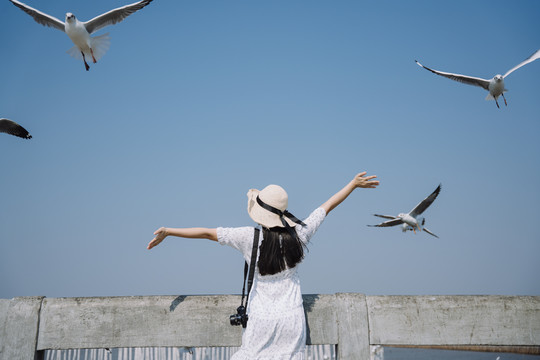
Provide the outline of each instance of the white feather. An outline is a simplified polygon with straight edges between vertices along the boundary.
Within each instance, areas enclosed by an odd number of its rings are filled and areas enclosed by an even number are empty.
[[[107,52],[110,46],[110,37],[108,33],[102,35],[91,38],[91,42],[94,55],[97,61]],[[77,45],[76,45],[66,51],[68,54],[76,59],[80,60],[84,59],[82,57],[81,51]],[[86,59],[92,59],[91,54],[89,50],[85,50],[84,52]]]

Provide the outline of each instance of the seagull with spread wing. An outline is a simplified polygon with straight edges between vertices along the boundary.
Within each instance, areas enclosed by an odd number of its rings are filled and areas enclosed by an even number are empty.
[[[439,237],[424,227],[425,223],[425,218],[419,216],[430,206],[440,193],[441,187],[441,183],[435,190],[435,191],[422,201],[407,214],[401,213],[396,216],[373,214],[375,216],[391,220],[375,225],[367,225],[374,227],[390,227],[398,225],[402,225],[402,231],[412,230],[414,232],[423,230],[427,233],[437,238]]]
[[[31,139],[32,137],[27,130],[20,125],[13,121],[8,119],[2,118],[0,118],[0,132],[5,133],[26,139]]]
[[[66,33],[75,45],[74,47],[68,50],[68,54],[76,58],[82,58],[87,72],[89,68],[86,58],[92,58],[93,63],[96,63],[99,58],[105,54],[109,47],[110,43],[110,38],[108,33],[99,36],[91,37],[90,35],[102,28],[120,22],[133,13],[148,5],[152,0],[142,0],[138,2],[118,8],[114,9],[85,22],[80,21],[70,12],[66,13],[65,23],[56,18],[33,8],[17,0],[9,0],[16,6],[34,18],[36,22],[42,25],[55,28]]]
[[[504,80],[509,74],[523,66],[540,58],[540,50],[538,50],[519,64],[508,71],[503,75],[498,74],[489,80],[481,78],[457,74],[450,73],[434,70],[423,65],[415,60],[416,63],[421,67],[438,75],[460,82],[467,84],[481,87],[490,92],[489,93],[486,98],[486,100],[495,100],[497,107],[500,108],[497,100],[499,96],[502,96],[506,106],[507,102],[504,96],[504,92],[508,91],[505,87]]]

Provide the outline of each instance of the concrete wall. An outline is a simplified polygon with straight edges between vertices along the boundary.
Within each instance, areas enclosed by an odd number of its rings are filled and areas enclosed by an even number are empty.
[[[0,359],[26,359],[33,360],[35,356],[37,345],[40,311],[43,297],[23,297],[21,298],[15,298],[10,301],[2,300],[0,303],[0,319],[3,323],[0,323]]]
[[[50,349],[170,346],[175,347],[240,346],[242,328],[229,325],[228,316],[233,314],[240,301],[239,296],[160,296],[81,298],[54,298],[32,297],[8,300],[0,299],[0,360],[26,359],[33,360],[37,351]],[[365,296],[361,294],[336,294],[332,295],[304,295],[304,302],[308,327],[308,344],[338,344],[338,359],[370,359],[370,345],[397,346],[419,345],[424,346],[495,346],[507,350],[511,346],[527,347],[540,354],[540,297],[466,296]]]

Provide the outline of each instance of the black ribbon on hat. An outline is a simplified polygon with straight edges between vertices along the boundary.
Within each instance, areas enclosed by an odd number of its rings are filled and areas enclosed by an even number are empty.
[[[282,223],[287,230],[293,238],[299,240],[297,234],[293,230],[285,219],[285,217],[289,218],[290,220],[299,225],[305,226],[307,225],[297,218],[287,210],[282,211],[265,203],[257,195],[256,200],[259,205],[266,210],[271,212],[279,216]]]

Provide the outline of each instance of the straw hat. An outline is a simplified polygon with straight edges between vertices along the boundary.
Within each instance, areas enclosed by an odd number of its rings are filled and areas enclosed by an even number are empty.
[[[285,190],[281,187],[277,185],[269,185],[262,190],[250,189],[247,194],[248,200],[248,214],[255,222],[267,228],[278,227],[284,227],[279,215],[273,213],[261,207],[256,200],[258,195],[260,200],[266,204],[282,211],[286,211],[288,204],[288,196]],[[285,219],[290,226],[294,228],[296,224],[288,218],[286,216]]]

